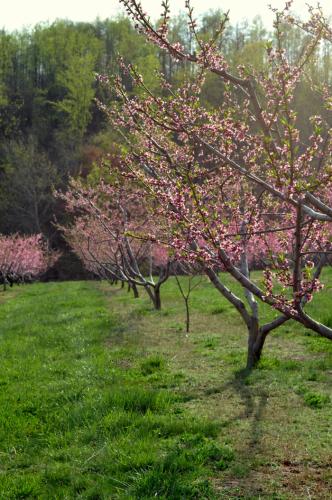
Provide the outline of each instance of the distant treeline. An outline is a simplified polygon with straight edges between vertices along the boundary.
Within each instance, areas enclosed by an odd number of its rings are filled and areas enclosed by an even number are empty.
[[[57,242],[57,234],[52,223],[55,217],[60,218],[62,211],[52,194],[53,189],[65,189],[69,176],[92,176],[100,159],[107,153],[115,154],[115,144],[121,140],[109,127],[106,118],[96,104],[96,98],[107,104],[112,104],[112,93],[97,83],[96,74],[120,74],[130,93],[131,82],[125,74],[121,74],[117,60],[119,54],[128,62],[135,64],[149,87],[156,93],[160,92],[154,70],[161,70],[169,82],[177,85],[194,75],[189,63],[176,63],[166,54],[145,42],[125,17],[91,23],[75,23],[68,21],[58,21],[50,25],[41,24],[30,30],[11,33],[0,31],[0,233],[19,232],[29,234],[42,232],[52,241]],[[220,47],[234,72],[240,64],[250,65],[257,71],[264,71],[266,54],[272,38],[259,18],[251,22],[227,28]],[[310,72],[298,87],[296,108],[303,137],[307,136],[308,118],[321,112],[320,97],[311,90],[316,83],[332,82],[332,56],[326,45],[312,56]],[[223,97],[223,87],[216,76],[208,75],[202,97],[207,107],[216,107]],[[180,42],[193,51],[195,44],[188,33],[186,17],[179,16],[173,20],[170,37]],[[294,63],[300,54],[304,35],[294,27],[286,32],[288,57]],[[221,12],[213,10],[201,18],[201,35],[209,40],[218,25]]]

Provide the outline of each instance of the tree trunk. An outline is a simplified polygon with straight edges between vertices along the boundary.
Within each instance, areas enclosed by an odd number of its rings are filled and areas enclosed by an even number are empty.
[[[266,336],[262,334],[259,324],[258,320],[252,316],[250,325],[248,328],[248,342],[247,363],[247,367],[246,365],[247,370],[253,369],[258,363],[261,357],[263,347]]]
[[[154,300],[154,294],[149,285],[145,285],[144,288],[150,299],[154,306],[155,303]]]
[[[160,289],[161,288],[156,286],[154,290],[154,306],[156,310],[160,310],[161,308],[161,302]]]
[[[137,287],[135,283],[132,283],[131,285],[132,291],[133,289],[134,298],[139,298],[139,295]]]
[[[189,301],[187,297],[183,300],[185,301],[186,313],[186,333],[189,333],[190,327],[190,316]]]
[[[160,291],[160,287],[156,286],[155,285],[152,289],[148,284],[147,286],[146,284],[145,289],[151,300],[153,305],[156,310],[160,310],[161,308],[161,302]]]

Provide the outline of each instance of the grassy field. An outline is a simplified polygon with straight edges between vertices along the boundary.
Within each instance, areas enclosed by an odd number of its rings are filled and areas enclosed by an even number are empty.
[[[38,498],[43,499],[110,499],[115,498],[138,499],[158,498],[183,499],[327,499],[332,498],[332,400],[331,395],[332,343],[292,323],[286,324],[268,338],[261,365],[248,376],[243,373],[246,355],[246,332],[238,316],[205,279],[191,296],[192,329],[189,335],[185,334],[185,310],[174,281],[170,280],[162,289],[163,310],[154,312],[146,296],[135,300],[124,290],[102,283],[86,282],[39,284],[16,288],[0,296],[0,499]],[[332,293],[329,285],[317,300],[309,305],[315,316],[332,325]],[[332,272],[327,278],[332,285]],[[266,317],[272,312],[263,310]]]

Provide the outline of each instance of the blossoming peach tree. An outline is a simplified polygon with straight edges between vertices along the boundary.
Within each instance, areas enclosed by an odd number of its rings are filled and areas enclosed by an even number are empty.
[[[327,85],[320,89],[325,109],[324,116],[311,117],[311,133],[307,138],[299,131],[293,104],[297,86],[306,73],[306,68],[322,40],[331,40],[331,29],[320,10],[310,9],[310,20],[304,24],[290,16],[291,1],[280,11],[275,11],[275,41],[267,46],[265,70],[257,73],[250,65],[231,71],[222,53],[216,49],[216,40],[223,35],[228,16],[221,19],[220,28],[210,41],[201,40],[190,2],[185,2],[188,15],[188,27],[195,42],[194,52],[188,53],[180,43],[173,43],[168,40],[169,2],[164,0],[162,20],[156,29],[138,0],[121,0],[137,29],[150,41],[179,61],[188,61],[194,65],[194,77],[179,88],[174,88],[159,74],[161,93],[155,96],[145,84],[137,69],[120,61],[122,71],[130,75],[138,90],[135,97],[126,94],[120,77],[100,76],[100,81],[111,85],[117,97],[118,106],[101,106],[121,135],[127,150],[122,163],[124,176],[139,184],[155,207],[156,235],[146,237],[167,246],[175,258],[201,265],[216,289],[237,309],[248,329],[248,368],[254,366],[259,360],[266,337],[274,329],[291,319],[332,340],[332,329],[316,320],[305,311],[305,306],[323,286],[319,279],[322,269],[332,250],[331,241],[332,210],[331,205],[332,151],[330,123],[331,96]],[[291,64],[284,49],[284,23],[296,23],[309,34],[296,64]],[[220,80],[224,95],[217,110],[206,109],[199,98],[208,72],[214,73]],[[276,317],[265,325],[260,322],[259,301],[269,305],[276,311]],[[226,286],[219,270],[226,272],[243,288],[245,300]],[[250,272],[253,262],[261,261],[264,278],[262,284],[251,278]]]
[[[16,234],[8,236],[0,235],[0,282],[6,287],[7,284],[11,286],[15,283],[31,282],[39,278],[55,261],[59,255],[55,252],[49,252],[41,235],[23,236]]]

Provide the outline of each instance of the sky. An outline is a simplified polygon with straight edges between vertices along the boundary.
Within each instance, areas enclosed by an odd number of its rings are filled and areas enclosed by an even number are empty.
[[[94,21],[98,16],[102,19],[114,16],[122,12],[118,0],[94,0],[90,2],[84,0],[0,0],[6,6],[1,9],[0,20],[0,28],[4,28],[8,31],[19,30],[24,26],[31,27],[40,22],[53,21],[58,18],[69,19],[75,21]],[[211,9],[220,8],[225,11],[230,10],[231,23],[235,23],[244,18],[251,19],[257,15],[261,16],[268,27],[272,21],[272,16],[267,4],[271,4],[275,7],[282,7],[286,0],[191,0],[197,15]],[[161,12],[161,0],[141,0],[143,6],[152,18],[157,18]],[[172,10],[171,13],[175,15],[184,7],[185,0],[170,0]],[[309,0],[295,0],[294,11],[300,14],[306,11],[305,5]],[[327,15],[332,15],[332,0],[319,0]],[[310,3],[317,3],[314,0]]]

